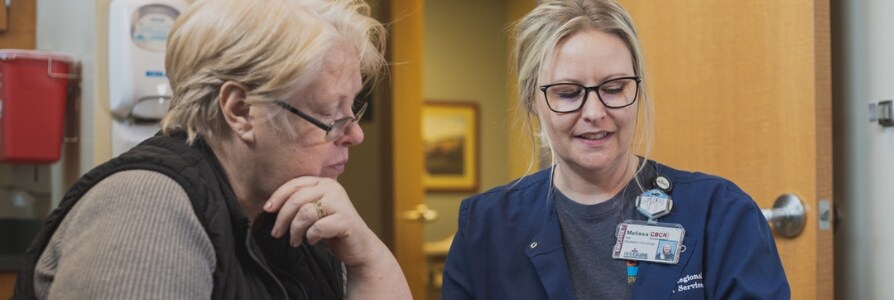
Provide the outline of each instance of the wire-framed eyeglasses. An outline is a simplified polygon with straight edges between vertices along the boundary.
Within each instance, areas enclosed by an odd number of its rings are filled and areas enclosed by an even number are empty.
[[[368,106],[369,102],[364,101],[364,102],[355,101],[354,116],[341,118],[327,124],[313,117],[282,101],[276,100],[274,103],[292,113],[300,117],[318,127],[326,132],[325,139],[328,143],[338,139],[345,135],[345,128],[349,126],[352,122],[360,121]],[[355,107],[359,104],[359,108]]]
[[[591,91],[595,91],[599,99],[606,108],[616,109],[626,107],[634,103],[637,97],[639,88],[639,83],[643,80],[639,77],[622,77],[608,80],[599,85],[588,87],[574,83],[557,83],[540,86],[540,89],[543,93],[549,108],[553,111],[559,113],[573,112],[581,109],[585,103]]]

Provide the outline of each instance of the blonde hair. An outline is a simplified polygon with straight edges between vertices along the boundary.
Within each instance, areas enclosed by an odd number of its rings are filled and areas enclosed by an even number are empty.
[[[245,84],[249,89],[245,101],[252,103],[270,102],[306,87],[315,77],[328,51],[339,43],[349,43],[359,56],[360,68],[365,81],[375,81],[384,71],[385,30],[381,23],[370,17],[370,8],[363,0],[267,0],[263,1],[229,0],[198,0],[179,16],[171,31],[166,52],[166,70],[173,93],[169,110],[161,122],[162,132],[167,135],[180,131],[186,132],[190,144],[199,136],[212,143],[226,136],[227,124],[222,116],[218,102],[220,89],[224,82],[233,81]]]
[[[535,129],[531,118],[536,115],[535,104],[541,83],[540,79],[544,72],[544,66],[550,63],[556,47],[564,38],[581,31],[593,29],[616,35],[627,45],[633,59],[633,67],[636,75],[643,79],[637,101],[641,101],[640,110],[644,116],[642,121],[638,122],[633,144],[645,146],[643,156],[647,158],[651,149],[654,114],[653,104],[647,96],[647,78],[641,45],[631,18],[621,5],[611,0],[558,0],[556,1],[545,1],[514,25],[515,46],[514,50],[515,70],[518,76],[518,82],[520,106],[524,108],[522,122],[533,138]],[[545,131],[541,129],[538,133],[540,137],[540,150],[552,151],[552,145]],[[529,171],[535,163],[536,157],[529,163]],[[555,164],[555,155],[551,153],[551,164]]]

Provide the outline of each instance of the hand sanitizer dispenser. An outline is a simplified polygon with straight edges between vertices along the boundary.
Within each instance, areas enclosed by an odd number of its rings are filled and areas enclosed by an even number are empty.
[[[108,51],[109,81],[109,107],[113,117],[112,126],[112,151],[114,156],[121,154],[142,141],[154,135],[159,129],[158,122],[166,112],[171,93],[164,69],[164,56],[168,36],[175,20],[189,4],[183,0],[114,0],[110,3],[109,14],[109,47]]]

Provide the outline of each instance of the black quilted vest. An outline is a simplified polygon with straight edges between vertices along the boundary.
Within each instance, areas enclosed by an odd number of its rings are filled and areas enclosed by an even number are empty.
[[[239,205],[220,165],[212,151],[200,138],[191,146],[187,145],[185,136],[179,134],[172,137],[158,135],[147,140],[131,150],[95,168],[80,178],[66,194],[58,207],[50,215],[26,253],[25,265],[18,276],[12,299],[34,299],[34,269],[39,258],[54,233],[68,212],[89,189],[109,175],[125,170],[142,169],[162,173],[178,182],[189,196],[196,215],[204,227],[214,247],[217,262],[213,276],[212,299],[342,299],[344,295],[344,284],[341,264],[325,247],[304,245],[299,248],[291,248],[285,238],[275,239],[269,236],[275,215],[263,215],[258,217],[254,229],[250,229],[250,222]]]

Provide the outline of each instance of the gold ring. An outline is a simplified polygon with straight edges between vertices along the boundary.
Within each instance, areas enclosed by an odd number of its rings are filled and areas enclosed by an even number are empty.
[[[319,200],[314,202],[314,206],[316,210],[318,217],[318,219],[322,219],[324,217],[328,216],[329,214],[326,210],[321,201]]]

